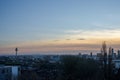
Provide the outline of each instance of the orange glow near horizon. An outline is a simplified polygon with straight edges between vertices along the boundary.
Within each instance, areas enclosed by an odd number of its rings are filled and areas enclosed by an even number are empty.
[[[89,39],[84,39],[86,40],[78,39],[73,39],[69,40],[71,39],[57,40],[41,41],[28,42],[24,43],[17,44],[9,46],[3,47],[0,48],[0,53],[14,53],[14,48],[17,47],[19,48],[19,52],[22,53],[33,53],[31,52],[36,53],[34,52],[38,53],[47,52],[45,53],[50,52],[58,52],[56,53],[67,51],[80,51],[78,52],[85,51],[92,51],[90,52],[94,51],[92,52],[96,51],[99,52],[101,47],[102,42],[105,41],[106,41],[107,45],[115,48],[115,49],[119,49],[120,41],[120,39],[114,38],[104,39],[93,38]]]

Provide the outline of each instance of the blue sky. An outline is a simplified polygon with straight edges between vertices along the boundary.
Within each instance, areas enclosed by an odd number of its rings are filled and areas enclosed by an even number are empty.
[[[118,0],[0,0],[0,47],[21,43],[38,41],[55,40],[72,38],[76,39],[81,38],[88,37],[90,32],[94,32],[102,36],[104,34],[100,34],[100,32],[104,31],[108,31],[108,35],[111,32],[117,33],[112,36],[114,36],[120,33],[119,31],[120,29],[120,9],[119,11],[120,5],[120,1]],[[81,31],[86,33],[79,35],[82,36],[83,37],[75,36],[80,34]],[[92,33],[91,36],[93,37],[97,37]],[[77,34],[74,33],[77,31]]]

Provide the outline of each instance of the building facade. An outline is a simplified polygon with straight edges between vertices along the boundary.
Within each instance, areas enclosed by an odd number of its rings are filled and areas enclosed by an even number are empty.
[[[18,78],[20,74],[20,67],[18,66],[0,66],[0,80],[18,80]]]

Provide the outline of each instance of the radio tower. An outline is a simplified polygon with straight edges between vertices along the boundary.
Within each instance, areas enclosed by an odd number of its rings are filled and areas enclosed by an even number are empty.
[[[18,48],[15,48],[16,55],[17,57]]]

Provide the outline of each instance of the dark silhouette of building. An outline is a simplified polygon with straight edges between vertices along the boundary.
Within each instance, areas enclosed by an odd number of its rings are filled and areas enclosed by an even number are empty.
[[[104,80],[112,80],[112,74],[113,68],[112,61],[114,53],[114,49],[110,47],[109,50],[108,54],[107,52],[107,49],[106,42],[103,42],[101,50],[101,56],[102,54],[101,59],[101,61],[104,74]]]
[[[113,68],[112,63],[112,54],[115,52],[113,51],[114,49],[110,47],[109,49],[108,60],[108,80],[112,80],[112,66]]]
[[[118,59],[120,59],[120,50],[118,50]]]
[[[104,61],[102,61],[103,65],[104,77],[105,80],[107,79],[107,48],[105,40],[102,45],[101,52],[102,56],[102,60]]]
[[[93,55],[91,51],[90,56],[91,58]]]
[[[112,47],[112,52],[111,56],[112,54],[112,59],[116,59],[116,53],[114,53],[114,49]]]

